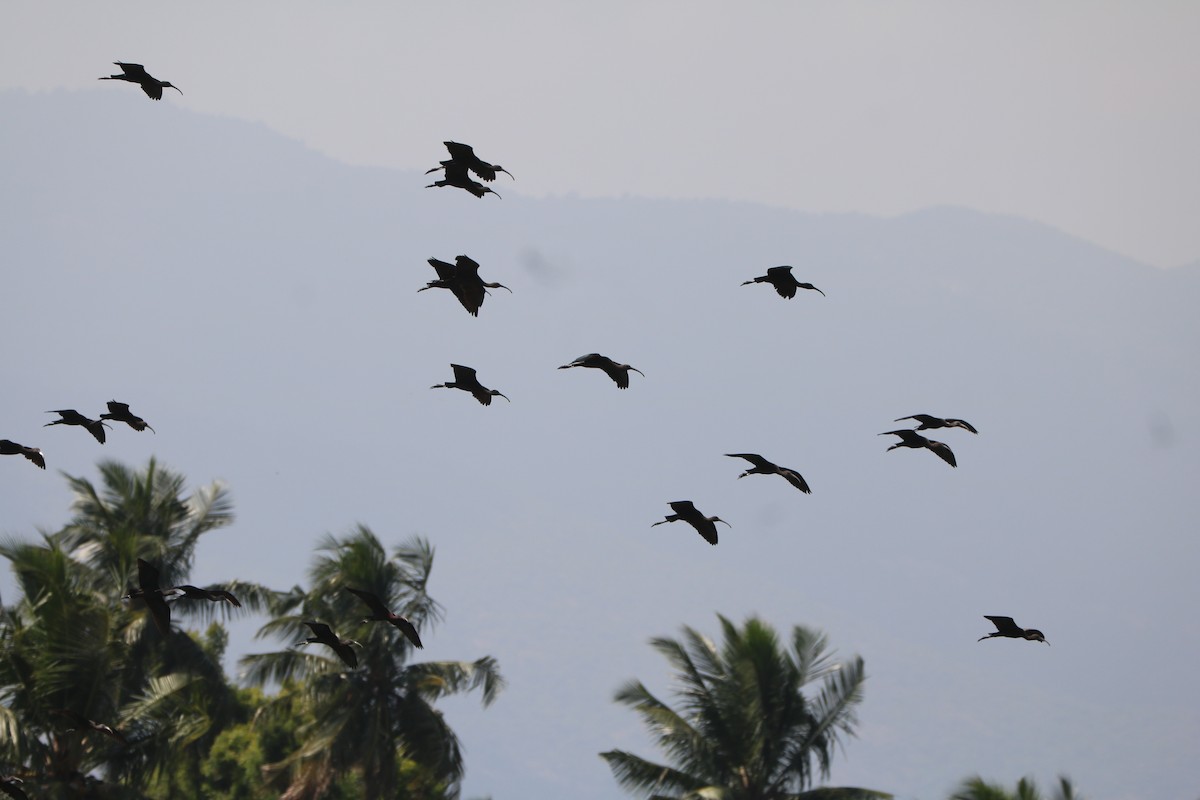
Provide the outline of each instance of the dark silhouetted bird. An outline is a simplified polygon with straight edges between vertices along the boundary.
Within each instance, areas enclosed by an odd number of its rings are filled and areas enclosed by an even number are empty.
[[[126,737],[119,731],[106,724],[94,721],[77,712],[66,709],[56,709],[51,713],[71,720],[76,727],[65,730],[69,732],[85,729],[99,732],[124,744],[128,743]]]
[[[473,172],[485,181],[490,182],[495,180],[499,172],[503,172],[513,178],[512,174],[498,164],[491,164],[479,158],[470,145],[445,140],[444,144],[451,156],[451,160],[440,162],[441,166],[428,170],[426,174],[449,168],[450,164],[460,165],[469,171]]]
[[[31,447],[24,446],[6,439],[0,440],[0,455],[21,455],[35,464],[35,465],[44,470],[46,467],[44,458],[40,449]]]
[[[484,387],[478,380],[474,369],[456,364],[451,364],[454,375],[454,381],[431,386],[430,388],[448,388],[464,390],[472,394],[479,403],[486,406],[491,404],[493,396],[500,396],[511,402],[506,396],[497,390]]]
[[[973,426],[964,420],[952,418],[941,418],[926,414],[915,414],[909,416],[896,419],[895,421],[914,420],[920,423],[914,430],[921,430],[956,427],[965,429],[976,434],[979,432]]]
[[[155,567],[138,557],[137,561],[139,589],[130,590],[122,599],[140,599],[145,602],[155,626],[162,635],[168,635],[170,628],[170,609],[165,599],[165,595],[160,586],[159,572]]]
[[[46,413],[56,413],[60,415],[61,419],[45,424],[44,427],[61,424],[79,426],[83,427],[96,438],[102,445],[106,438],[104,429],[106,425],[101,421],[91,419],[72,409],[46,411]]]
[[[356,595],[367,604],[373,614],[364,621],[381,621],[389,623],[396,627],[415,648],[423,648],[417,629],[408,618],[391,612],[377,595],[370,592],[349,587],[344,588]]]
[[[459,254],[454,265],[435,258],[428,259],[428,263],[437,271],[438,279],[427,283],[419,292],[434,288],[444,288],[450,290],[469,313],[476,317],[489,288],[503,288],[511,292],[510,288],[499,283],[484,282],[478,273],[480,265],[468,256]]]
[[[303,623],[310,628],[315,635],[296,645],[301,646],[311,643],[324,644],[332,648],[342,661],[352,668],[357,667],[357,657],[352,646],[362,646],[357,641],[338,638],[327,624],[311,621],[307,621]]]
[[[447,186],[464,189],[479,198],[483,198],[486,194],[490,193],[501,199],[500,195],[490,188],[474,180],[469,176],[467,167],[461,163],[451,160],[441,162],[444,173],[444,178],[426,186],[426,188],[443,187]]]
[[[154,100],[161,100],[164,88],[174,88],[182,94],[182,91],[169,82],[156,79],[149,75],[141,64],[118,62],[112,62],[123,70],[121,75],[102,76],[100,80],[121,80],[139,84],[145,93]]]
[[[126,423],[135,430],[140,432],[149,429],[155,433],[154,429],[143,419],[132,413],[128,404],[113,400],[107,402],[108,412],[100,415],[100,420],[109,420]]]
[[[595,353],[590,353],[579,357],[569,364],[558,367],[558,369],[566,369],[574,367],[583,367],[601,369],[616,383],[619,389],[627,389],[630,384],[629,371],[634,371],[645,376],[640,370],[628,364],[620,364],[605,356]]]
[[[163,594],[180,594],[189,599],[204,600],[215,602],[225,601],[236,607],[241,607],[241,602],[229,591],[222,589],[211,589],[201,588],[190,585],[179,585],[168,590]]]
[[[668,504],[676,513],[666,516],[662,521],[653,523],[651,527],[669,522],[684,521],[693,526],[702,537],[712,545],[716,545],[719,541],[715,522],[721,522],[729,526],[727,522],[715,516],[706,518],[690,501],[675,501]]]
[[[951,466],[956,468],[956,459],[950,447],[939,441],[928,439],[912,430],[906,429],[881,433],[878,435],[897,435],[903,440],[889,447],[888,451],[901,447],[912,448],[926,448],[935,454]]]
[[[1040,641],[1049,645],[1041,631],[1034,629],[1023,629],[1016,625],[1012,617],[984,615],[989,620],[996,626],[997,631],[982,637],[978,641],[995,637],[1014,638],[1021,638],[1033,641]]]
[[[744,454],[726,454],[727,456],[742,458],[753,464],[752,468],[739,475],[738,479],[755,474],[774,474],[782,476],[792,485],[806,494],[811,493],[811,489],[801,475],[794,470],[776,465],[757,454],[746,453]]]
[[[754,283],[768,283],[772,285],[780,296],[789,299],[793,298],[796,294],[796,289],[800,288],[820,292],[824,297],[824,292],[811,284],[799,282],[791,273],[792,266],[777,266],[768,269],[767,274],[742,283],[743,286]]]
[[[23,780],[15,776],[6,776],[0,779],[0,791],[17,800],[29,800],[28,796],[21,787]]]

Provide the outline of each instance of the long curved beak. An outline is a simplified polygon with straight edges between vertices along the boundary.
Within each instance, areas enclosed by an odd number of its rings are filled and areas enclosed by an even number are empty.
[[[507,290],[512,294],[512,290],[508,287],[498,283],[494,283],[496,284],[492,284],[492,288],[504,288]]]
[[[503,397],[507,401],[511,403],[511,400],[505,395],[503,393],[497,392],[497,395]]]
[[[172,88],[179,92],[181,95],[183,94],[181,90],[177,87],[172,85],[168,88]]]
[[[637,372],[645,377],[644,373],[640,370],[635,367],[630,366],[629,368],[634,371]]]
[[[504,172],[505,174],[509,174],[511,179],[515,180],[515,176],[514,176],[509,172],[506,170],[502,168],[497,168],[499,172]]]
[[[731,525],[723,519],[718,518],[713,522],[721,522],[732,528],[732,525]]]

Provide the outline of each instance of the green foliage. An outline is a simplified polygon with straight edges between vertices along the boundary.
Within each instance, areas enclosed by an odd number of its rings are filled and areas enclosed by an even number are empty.
[[[772,627],[756,618],[749,618],[741,629],[720,616],[724,642],[720,647],[692,628],[683,628],[683,639],[657,638],[651,642],[677,672],[677,709],[663,702],[636,680],[619,688],[615,700],[637,711],[668,757],[669,765],[657,764],[620,750],[602,753],[623,789],[650,798],[742,800],[790,800],[794,798],[884,798],[890,795],[863,789],[821,789],[805,792],[818,777],[828,778],[832,753],[853,730],[865,675],[861,657],[835,663],[823,635],[797,625],[792,631],[790,649],[784,647]],[[803,687],[820,679],[820,690],[813,699],[802,694]]]
[[[249,679],[258,684],[295,681],[310,721],[299,728],[300,743],[284,758],[267,769],[287,772],[291,781],[282,796],[286,800],[326,797],[337,782],[357,774],[367,799],[398,797],[406,785],[419,786],[422,796],[455,790],[464,770],[459,741],[433,703],[445,695],[479,690],[484,704],[489,704],[504,684],[495,660],[487,656],[471,662],[408,663],[414,649],[398,630],[387,623],[362,621],[368,611],[360,599],[344,589],[351,587],[375,593],[393,611],[405,616],[424,633],[441,616],[440,608],[426,591],[435,553],[427,541],[417,538],[395,549],[390,557],[373,532],[361,524],[345,537],[324,537],[309,573],[311,587],[277,595],[270,610],[274,616],[258,633],[292,644],[311,635],[303,621],[312,620],[332,623],[336,634],[359,642],[357,669],[349,669],[323,644],[249,656],[241,660]]]
[[[1021,778],[1012,792],[999,784],[986,782],[978,775],[963,781],[949,800],[1042,800],[1042,795],[1031,778]],[[1064,776],[1060,776],[1056,792],[1050,800],[1083,800],[1074,790],[1070,780]]]

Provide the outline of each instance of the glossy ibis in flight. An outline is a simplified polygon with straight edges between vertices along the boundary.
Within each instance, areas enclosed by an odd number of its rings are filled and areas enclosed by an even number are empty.
[[[595,353],[589,353],[578,358],[566,365],[562,365],[557,369],[566,369],[574,367],[583,367],[601,369],[616,383],[619,389],[627,389],[631,383],[629,374],[631,370],[644,375],[640,370],[628,364],[620,364],[605,356]]]
[[[40,448],[28,447],[6,439],[0,439],[0,455],[21,455],[32,462],[38,467],[46,470],[45,461]]]
[[[491,404],[493,396],[500,396],[511,402],[506,396],[497,390],[484,387],[477,379],[475,370],[469,367],[455,364],[451,364],[454,375],[454,381],[434,385],[429,388],[449,388],[467,391],[481,404],[487,406]]]
[[[668,522],[684,521],[693,526],[702,537],[712,545],[716,545],[718,541],[718,534],[714,523],[721,522],[727,525],[730,524],[716,516],[710,517],[705,516],[695,507],[691,501],[674,501],[669,504],[675,513],[667,516],[661,521],[652,524],[651,528]]]
[[[461,163],[451,160],[441,162],[444,173],[444,178],[424,187],[426,188],[443,187],[447,186],[464,189],[479,198],[483,198],[486,194],[491,193],[501,199],[500,195],[492,189],[474,180],[469,176],[467,167]]]
[[[761,474],[765,475],[774,474],[782,476],[794,487],[807,494],[811,493],[811,489],[801,475],[794,470],[776,465],[757,454],[745,453],[743,454],[725,454],[729,457],[738,457],[748,461],[754,466],[738,476],[739,479],[754,474]]]
[[[434,288],[444,288],[450,290],[469,313],[476,317],[489,288],[504,288],[512,293],[510,288],[499,283],[483,281],[478,272],[480,265],[466,255],[458,255],[454,265],[435,258],[428,259],[428,263],[434,268],[438,275],[438,279],[427,283],[419,292]]]
[[[905,417],[899,418],[893,421],[914,420],[920,423],[914,430],[921,430],[956,427],[965,429],[977,435],[978,431],[971,424],[962,419],[948,418],[941,418],[926,414],[916,414]]]
[[[824,296],[824,292],[811,284],[799,282],[791,273],[792,266],[778,266],[767,269],[767,274],[742,283],[743,286],[754,283],[768,283],[772,285],[780,296],[789,299],[795,297],[797,288],[817,291]]]
[[[440,162],[441,166],[428,170],[426,174],[441,170],[448,169],[448,164],[457,164],[477,175],[485,181],[490,182],[495,180],[499,172],[503,172],[513,178],[512,174],[498,164],[491,164],[479,158],[470,145],[445,140],[444,144],[451,156],[451,160]]]
[[[1034,629],[1023,629],[1016,625],[1012,617],[984,615],[990,621],[997,627],[996,632],[983,636],[978,641],[995,637],[1014,638],[1021,638],[1032,641],[1039,641],[1049,645],[1041,631]]]
[[[408,618],[391,612],[377,595],[367,591],[352,588],[347,586],[346,589],[359,597],[370,608],[372,615],[363,621],[381,621],[389,623],[401,631],[405,638],[416,648],[423,648],[417,629]]]
[[[139,589],[130,590],[122,599],[141,599],[145,602],[155,626],[162,635],[168,635],[170,628],[170,609],[165,600],[165,595],[160,586],[159,572],[155,567],[138,557],[137,561]]]
[[[353,645],[362,646],[357,641],[339,638],[327,624],[311,621],[307,621],[303,623],[310,628],[315,635],[296,645],[301,646],[311,643],[324,644],[332,648],[342,661],[352,668],[357,667],[357,658]]]
[[[108,412],[100,415],[100,420],[110,420],[118,422],[124,422],[136,431],[140,432],[149,429],[155,433],[154,429],[142,418],[132,413],[128,404],[113,400],[107,402]]]
[[[149,75],[141,64],[118,62],[112,62],[123,70],[121,75],[102,76],[100,80],[121,80],[139,84],[148,97],[154,100],[161,100],[164,88],[174,88],[182,94],[180,89],[169,82],[156,79]]]
[[[901,441],[888,447],[888,451],[901,447],[912,448],[924,448],[928,449],[953,467],[956,467],[956,459],[950,447],[939,441],[928,439],[912,430],[906,429],[886,432],[877,435],[896,435],[900,437]]]
[[[101,444],[105,443],[106,438],[104,429],[107,424],[98,420],[93,420],[72,409],[46,411],[46,413],[56,413],[60,415],[60,419],[44,425],[46,427],[59,424],[81,426],[94,436]]]
[[[165,594],[177,594],[182,595],[189,599],[204,600],[215,602],[229,602],[232,606],[241,607],[240,601],[229,591],[222,589],[209,589],[201,588],[190,585],[180,585],[168,590]]]
[[[124,744],[128,743],[126,737],[119,731],[106,724],[91,720],[82,714],[68,709],[56,709],[51,713],[69,719],[74,723],[75,727],[66,730],[65,733],[85,729],[102,733]]]

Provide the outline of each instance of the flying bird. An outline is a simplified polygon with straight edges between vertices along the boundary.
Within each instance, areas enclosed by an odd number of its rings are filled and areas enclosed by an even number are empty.
[[[675,513],[667,516],[661,521],[652,524],[651,528],[668,522],[684,521],[693,526],[702,537],[712,545],[716,545],[718,541],[718,534],[714,523],[721,522],[729,526],[727,522],[715,516],[706,518],[690,501],[674,501],[669,504]]]
[[[463,189],[481,199],[488,193],[494,194],[497,198],[502,199],[500,195],[492,189],[472,179],[468,173],[468,168],[461,163],[453,160],[441,161],[444,172],[444,178],[428,185],[424,188],[444,187],[448,186]]]
[[[741,454],[725,454],[729,457],[738,457],[748,461],[754,466],[738,476],[739,479],[754,474],[761,474],[765,475],[774,474],[782,476],[794,487],[807,494],[811,493],[811,489],[801,475],[794,470],[776,465],[760,455],[749,453]]]
[[[206,589],[188,585],[179,585],[168,590],[163,594],[176,594],[181,595],[189,599],[204,600],[215,602],[229,602],[232,606],[241,607],[241,602],[229,591],[222,589]]]
[[[139,588],[132,590],[122,597],[125,599],[141,599],[145,602],[155,626],[162,635],[167,635],[170,630],[170,608],[165,600],[165,593],[160,589],[159,580],[159,572],[155,567],[142,559],[137,558]]]
[[[491,164],[479,158],[470,145],[445,140],[444,144],[451,156],[450,160],[440,162],[440,166],[427,171],[426,174],[447,169],[449,164],[459,165],[477,175],[485,181],[490,182],[495,180],[499,172],[503,172],[513,178],[512,174],[498,164]]]
[[[60,419],[44,425],[46,427],[59,424],[80,426],[85,428],[90,433],[102,444],[106,441],[105,430],[106,424],[98,420],[93,420],[72,409],[46,411],[46,413],[56,413],[60,415]]]
[[[389,623],[401,631],[405,638],[416,648],[423,648],[417,629],[408,618],[391,612],[377,595],[367,591],[352,588],[347,586],[346,589],[359,597],[370,608],[372,615],[363,621],[381,621]]]
[[[338,638],[328,625],[320,622],[307,621],[303,623],[310,628],[315,635],[296,645],[303,646],[310,643],[324,644],[332,648],[342,661],[352,668],[357,668],[357,656],[353,649],[354,645],[362,646],[357,641]]]
[[[428,263],[434,268],[438,275],[437,280],[429,281],[425,287],[417,290],[419,292],[434,288],[442,288],[450,290],[469,313],[476,317],[489,288],[503,288],[511,292],[510,288],[499,283],[483,281],[478,272],[480,265],[466,255],[458,255],[454,265],[435,258],[428,259]]]
[[[901,441],[888,447],[888,451],[901,447],[914,448],[924,448],[928,449],[953,467],[957,467],[955,456],[949,446],[942,442],[926,438],[912,430],[906,429],[886,432],[877,435],[896,435],[900,437]]]
[[[106,724],[91,720],[82,714],[68,709],[56,709],[50,713],[69,719],[74,723],[75,727],[66,730],[65,732],[71,732],[81,729],[86,729],[102,733],[124,744],[128,743],[126,737],[119,731]]]
[[[112,62],[122,69],[122,74],[101,77],[100,80],[121,80],[139,84],[148,97],[154,100],[161,100],[164,88],[174,88],[182,94],[180,89],[169,82],[156,79],[147,73],[143,65],[139,64],[120,62]]]
[[[824,292],[811,284],[799,282],[791,273],[792,266],[778,266],[767,269],[767,274],[742,283],[744,285],[755,283],[768,283],[772,285],[780,296],[789,299],[795,297],[797,288],[817,291],[824,296]]]
[[[484,387],[478,380],[474,369],[456,364],[451,364],[454,375],[454,381],[434,385],[429,388],[448,388],[464,390],[471,393],[479,403],[486,406],[491,404],[493,396],[500,396],[511,402],[506,396],[497,390]]]
[[[579,357],[569,364],[563,365],[557,369],[566,369],[574,367],[583,367],[601,369],[616,383],[619,389],[627,389],[630,384],[629,371],[634,371],[645,376],[640,370],[628,364],[620,364],[605,356],[595,353],[590,353]]]
[[[100,415],[100,420],[110,420],[118,422],[124,422],[136,431],[140,432],[149,429],[155,433],[154,429],[142,418],[132,413],[128,404],[113,400],[106,403],[109,412]]]
[[[28,447],[6,439],[0,441],[0,455],[21,455],[32,462],[38,467],[42,469],[46,469],[45,461],[40,448]]]
[[[985,615],[985,619],[991,621],[997,628],[996,632],[983,636],[978,641],[995,637],[1014,638],[1021,638],[1032,641],[1039,641],[1049,645],[1041,631],[1034,629],[1023,629],[1016,625],[1012,617]]]
[[[905,417],[899,418],[893,421],[914,420],[920,423],[914,430],[921,430],[956,427],[965,429],[977,435],[978,431],[971,424],[962,419],[948,418],[941,418],[926,414],[915,414]]]

